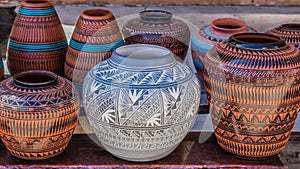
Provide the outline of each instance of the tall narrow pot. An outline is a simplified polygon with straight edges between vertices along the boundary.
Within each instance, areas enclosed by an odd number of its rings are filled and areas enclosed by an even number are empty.
[[[227,151],[240,157],[258,159],[271,157],[281,152],[285,147],[288,141],[298,113],[300,108],[300,99],[299,95],[300,91],[300,51],[292,46],[287,44],[277,36],[256,33],[235,34],[228,39],[218,44],[211,50],[206,55],[203,59],[204,67],[203,75],[205,82],[205,87],[207,91],[211,117],[214,125],[216,138],[220,146]]]
[[[114,16],[112,12],[108,10],[102,9],[89,9],[82,12],[78,20],[74,31],[71,38],[66,57],[65,68],[64,72],[65,76],[70,80],[81,90],[82,84],[85,77],[88,71],[97,64],[109,58],[114,50],[120,46],[124,45],[124,42],[118,26]]]
[[[31,160],[38,160],[47,159],[58,155],[65,150],[71,138],[76,125],[77,125],[77,118],[80,107],[80,99],[77,91],[73,90],[72,85],[70,81],[51,72],[47,71],[33,70],[16,74],[0,83],[0,138],[9,152],[14,156],[22,159]]]
[[[60,75],[63,75],[64,62],[67,49],[67,40],[59,18],[54,7],[49,1],[37,0],[26,0],[21,4],[10,34],[10,38],[8,48],[7,66],[10,73],[12,75],[19,72],[30,70],[48,70],[56,73]]]
[[[268,31],[267,32],[267,33],[275,35],[280,37],[288,43],[292,45],[293,45],[300,50],[300,23],[292,23],[290,24],[283,24],[279,26]]]

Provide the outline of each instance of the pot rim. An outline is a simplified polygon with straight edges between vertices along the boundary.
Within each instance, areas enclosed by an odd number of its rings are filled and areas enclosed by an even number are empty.
[[[282,29],[290,31],[300,31],[300,23],[286,23],[288,24],[283,24],[278,27],[281,29]]]
[[[53,72],[45,70],[29,70],[31,71],[26,71],[18,73],[14,75],[13,76],[13,80],[15,84],[21,87],[47,87],[51,85],[56,83],[58,79],[58,75]],[[31,75],[38,76],[46,76],[51,79],[39,82],[33,82],[20,80],[20,78],[28,76],[33,76]]]
[[[104,20],[109,19],[114,17],[113,13],[109,10],[104,9],[100,8],[96,8],[94,9],[88,9],[83,11],[80,15],[82,18],[90,20]]]
[[[239,19],[233,18],[220,18],[213,20],[211,23],[211,27],[218,32],[219,31],[233,32],[238,32],[243,31],[247,29],[247,24],[243,21]],[[237,28],[231,28],[221,27],[224,26],[234,26]]]
[[[22,2],[21,6],[25,7],[34,8],[40,8],[49,7],[53,6],[51,2],[46,0],[24,0],[26,1]]]
[[[145,10],[140,12],[139,11],[139,15],[142,21],[142,22],[146,23],[155,24],[164,23],[168,23],[170,22],[173,15],[171,12],[163,10]]]

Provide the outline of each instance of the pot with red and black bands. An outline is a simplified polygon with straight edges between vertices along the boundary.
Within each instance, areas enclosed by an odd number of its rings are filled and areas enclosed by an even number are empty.
[[[204,70],[202,76],[205,81],[205,86],[208,96],[208,102],[210,106],[210,114],[214,125],[215,133],[218,143],[223,149],[240,157],[254,159],[260,159],[270,157],[280,153],[285,147],[288,141],[298,113],[300,109],[300,51],[288,44],[278,37],[272,35],[256,33],[246,33],[232,35],[229,39],[218,44],[211,50],[206,55],[203,59]]]
[[[78,115],[80,108],[80,101],[78,92],[73,87],[70,81],[49,71],[37,70],[33,70],[16,74],[0,83],[0,137],[6,148],[12,155],[21,159],[30,160],[40,160],[54,157],[62,153],[66,148],[72,136],[74,130],[77,124]]]
[[[98,9],[90,9],[83,11],[80,15],[71,38],[66,57],[64,68],[65,68],[64,73],[65,77],[72,81],[77,87],[81,88],[84,79],[88,71],[97,64],[109,58],[114,50],[120,46],[124,45],[124,42],[115,18],[112,12],[108,10],[104,9],[96,8]]]
[[[283,24],[279,26],[268,31],[267,32],[267,33],[275,35],[280,37],[288,43],[292,45],[293,45],[300,50],[300,23],[290,23],[288,24]]]
[[[39,1],[26,0],[20,6],[11,31],[8,48],[8,53],[7,64],[9,72],[13,75],[16,73],[29,70],[49,70],[63,76],[63,67],[68,44],[67,43],[66,37],[59,18],[53,5],[49,1],[37,0]]]

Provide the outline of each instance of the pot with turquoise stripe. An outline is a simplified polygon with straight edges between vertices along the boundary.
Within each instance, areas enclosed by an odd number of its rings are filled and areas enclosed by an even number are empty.
[[[256,30],[248,26],[247,25],[244,21],[238,19],[232,18],[220,18],[212,21],[211,24],[203,27],[192,36],[191,44],[192,48],[192,55],[195,66],[200,77],[203,69],[203,63],[202,59],[208,51],[214,47],[214,45],[215,45],[224,40],[226,40],[232,35],[237,33],[256,32]]]
[[[7,64],[10,74],[14,75],[15,73],[31,70],[46,70],[54,72],[60,75],[63,75],[64,62],[68,44],[67,43],[66,37],[59,18],[54,7],[50,2],[38,0],[39,1],[26,0],[21,5],[19,9],[12,28],[8,45],[8,57]]]
[[[114,16],[112,12],[108,10],[97,8],[99,9],[89,9],[82,12],[78,20],[71,38],[70,41],[66,57],[64,73],[67,78],[73,81],[75,85],[80,91],[83,81],[83,80],[89,70],[97,64],[109,58],[114,50],[120,46],[124,45],[124,42],[118,26]]]

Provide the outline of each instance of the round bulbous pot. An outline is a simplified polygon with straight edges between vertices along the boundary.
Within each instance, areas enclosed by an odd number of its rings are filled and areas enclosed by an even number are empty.
[[[21,4],[12,27],[9,39],[8,46],[7,66],[11,75],[21,72],[31,70],[46,70],[54,72],[59,75],[63,75],[64,63],[68,45],[62,25],[54,7],[53,6],[50,1],[40,0],[25,0]]]
[[[77,118],[80,107],[80,101],[78,92],[74,90],[70,81],[62,77],[58,76],[54,73],[49,71],[33,70],[16,74],[0,83],[0,138],[9,152],[14,156],[21,159],[30,160],[42,160],[57,156],[65,150],[71,138],[76,125],[77,125]]]
[[[114,50],[120,46],[125,45],[120,31],[115,18],[112,12],[105,9],[97,8],[95,9],[89,9],[82,12],[79,17],[73,33],[69,44],[64,67],[64,73],[65,77],[72,81],[77,88],[81,91],[83,81],[86,75],[90,69],[100,62],[109,58]]]
[[[296,47],[296,48],[300,50],[300,23],[291,23],[289,24],[283,24],[275,28],[271,29],[266,32],[267,33],[277,36],[281,38],[286,42]]]
[[[240,157],[252,159],[261,159],[268,158],[280,153],[285,147],[288,141],[300,107],[300,100],[299,96],[300,88],[300,51],[288,44],[278,37],[273,35],[257,33],[245,33],[243,34],[236,34],[232,36],[227,40],[220,43],[210,50],[203,59],[204,71],[202,72],[205,82],[205,86],[208,96],[208,101],[210,108],[210,114],[214,125],[215,133],[218,143],[223,149]]]
[[[122,33],[125,39],[125,44],[150,44],[162,46],[167,48],[172,51],[175,57],[179,60],[185,60],[189,46],[190,40],[190,30],[188,26],[185,22],[178,18],[173,17],[172,13],[167,11],[157,10],[146,10],[140,12],[138,17],[132,19],[126,22],[122,29]]]
[[[202,59],[210,49],[212,49],[215,45],[224,40],[226,40],[231,36],[238,33],[256,32],[257,31],[253,28],[248,26],[247,25],[244,21],[238,19],[232,18],[220,18],[213,20],[210,25],[208,25],[204,26],[197,31],[192,37],[191,44],[192,56],[195,67],[199,75],[200,74],[203,68],[203,66]]]
[[[187,134],[195,119],[197,113],[200,100],[200,88],[199,83],[194,73],[185,65],[176,60],[171,52],[166,48],[154,45],[144,44],[135,44],[133,45],[126,45],[115,50],[111,57],[107,60],[100,63],[90,70],[84,81],[83,90],[83,104],[89,120],[103,148],[119,158],[131,161],[150,161],[162,158],[171,153],[179,144]]]

